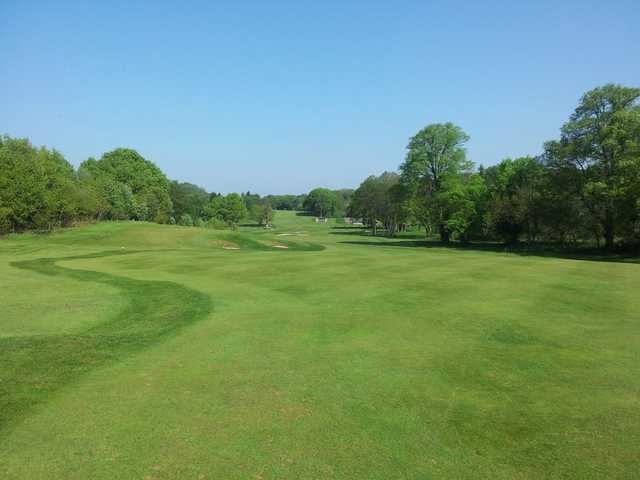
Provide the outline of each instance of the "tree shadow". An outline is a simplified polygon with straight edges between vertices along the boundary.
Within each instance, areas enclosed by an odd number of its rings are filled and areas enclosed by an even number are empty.
[[[366,235],[366,230],[358,228],[333,227],[332,230],[335,229],[339,231],[330,231],[329,234],[334,235],[338,235],[363,236],[370,237],[370,235]]]
[[[447,243],[430,240],[400,239],[388,240],[383,237],[375,237],[380,240],[363,240],[359,241],[347,240],[338,242],[342,244],[382,247],[416,248],[433,249],[446,249],[466,251],[477,251],[516,255],[558,258],[576,260],[640,264],[640,255],[628,252],[617,252],[609,253],[600,249],[583,247],[567,247],[551,244],[520,244],[508,246],[498,242],[464,243],[453,242]],[[338,235],[343,233],[334,232]]]
[[[424,233],[401,232],[395,237],[390,237],[386,234],[387,230],[383,228],[379,228],[375,237],[371,232],[371,228],[367,227],[339,226],[333,226],[328,234],[337,235],[358,235],[366,238],[395,239],[393,240],[415,239],[420,240],[424,239]]]

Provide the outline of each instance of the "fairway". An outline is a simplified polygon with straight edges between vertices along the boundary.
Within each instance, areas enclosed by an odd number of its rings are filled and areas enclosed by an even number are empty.
[[[423,243],[417,230],[393,239],[370,236],[358,228],[336,223],[315,224],[312,217],[279,210],[271,230],[249,226],[230,231],[135,222],[106,222],[46,234],[10,235],[0,240],[0,479],[386,479],[579,479],[638,478],[640,463],[640,267],[636,262],[600,261],[440,247]]]

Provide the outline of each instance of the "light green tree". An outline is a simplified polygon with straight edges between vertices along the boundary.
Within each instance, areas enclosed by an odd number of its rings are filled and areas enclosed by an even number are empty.
[[[320,217],[325,217],[333,214],[336,206],[336,193],[326,188],[315,188],[309,192],[304,202],[304,208],[309,212]]]
[[[473,164],[466,159],[465,144],[470,138],[461,128],[451,123],[432,124],[419,131],[410,141],[407,147],[408,151],[405,162],[400,167],[404,184],[412,191],[416,207],[415,211],[421,221],[427,228],[434,227],[443,242],[448,242],[452,232],[452,219],[459,217],[458,208],[466,208],[464,202],[459,201],[459,194],[462,176],[470,173]]]

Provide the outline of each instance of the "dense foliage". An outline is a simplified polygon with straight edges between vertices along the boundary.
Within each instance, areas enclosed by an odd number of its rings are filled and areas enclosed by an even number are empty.
[[[210,196],[204,189],[193,184],[185,182],[172,181],[170,185],[170,194],[173,207],[173,218],[176,220],[183,218],[187,214],[193,224],[193,219],[204,218],[206,209],[209,202]]]
[[[98,218],[147,220],[163,223],[167,222],[172,212],[172,204],[169,191],[169,181],[162,171],[153,163],[143,158],[139,153],[131,149],[120,148],[104,154],[99,161],[91,158],[82,163],[78,172],[79,178],[93,189],[104,202],[101,208],[96,211]]]
[[[0,138],[0,232],[20,231],[31,228],[38,229],[49,229],[70,224],[71,220],[93,215],[92,194],[82,190],[73,167],[57,151],[44,148],[36,149],[25,139],[13,139],[5,136]]]
[[[76,172],[58,151],[33,147],[28,140],[2,136],[0,140],[0,233],[17,232],[28,230],[45,231],[83,221],[106,220],[135,220],[205,227],[235,228],[248,215],[250,206],[253,219],[263,225],[270,225],[274,218],[274,212],[269,202],[258,195],[232,193],[226,196],[210,194],[196,185],[169,180],[159,168],[132,149],[120,148],[106,153],[98,160],[90,158],[83,162]]]
[[[349,211],[351,215],[362,217],[376,232],[378,223],[384,225],[388,234],[393,236],[398,225],[407,222],[423,225],[428,235],[436,232],[442,241],[480,239],[500,239],[506,243],[544,241],[567,243],[590,242],[612,248],[616,245],[640,245],[640,89],[609,84],[584,94],[574,113],[562,128],[560,140],[547,142],[541,156],[502,160],[498,165],[476,170],[466,157],[465,144],[470,138],[461,128],[450,123],[428,125],[409,140],[405,162],[400,167],[400,176],[386,172],[379,177],[368,177],[355,192]]]

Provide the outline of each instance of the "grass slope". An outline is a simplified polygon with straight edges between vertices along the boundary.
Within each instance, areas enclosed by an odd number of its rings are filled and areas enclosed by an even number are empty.
[[[0,240],[0,301],[8,307],[0,318],[0,419],[0,477],[12,479],[333,478],[494,478],[635,478],[640,468],[640,376],[639,273],[637,264],[513,255],[504,252],[404,247],[417,239],[371,239],[358,230],[331,224],[321,226],[291,212],[278,212],[274,231],[247,226],[235,233],[137,223],[101,224],[45,236],[27,235]]]
[[[127,306],[107,321],[79,333],[58,335],[41,335],[0,338],[0,360],[3,376],[0,385],[0,435],[5,434],[37,403],[44,401],[58,389],[75,380],[86,371],[121,359],[126,355],[141,349],[188,324],[202,318],[209,313],[212,307],[210,298],[206,295],[173,282],[141,281],[93,271],[68,269],[58,266],[55,261],[108,257],[136,252],[107,251],[93,254],[12,262],[12,266],[50,276],[65,276],[80,282],[94,282],[116,287],[127,300]]]

